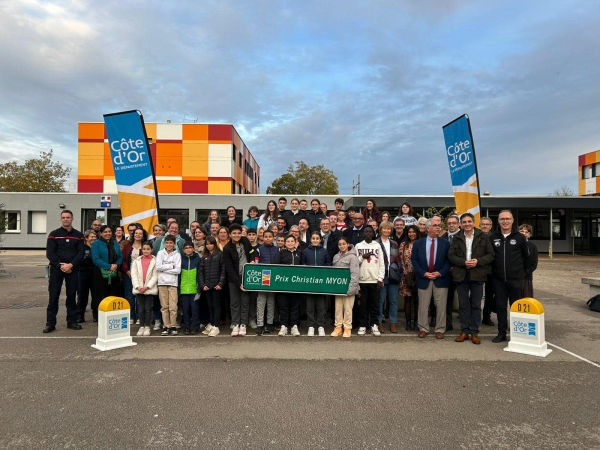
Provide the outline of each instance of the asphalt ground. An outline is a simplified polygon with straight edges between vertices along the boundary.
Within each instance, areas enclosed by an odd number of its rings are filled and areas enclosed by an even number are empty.
[[[600,359],[600,315],[586,309],[587,287],[580,284],[581,276],[600,276],[600,258],[559,257],[554,261],[541,259],[534,283],[537,298],[546,306],[546,338],[552,351],[545,359],[502,351],[506,344],[492,344],[495,327],[481,327],[482,345],[453,342],[457,332],[449,332],[444,340],[420,339],[399,327],[400,333],[350,338],[253,336],[230,338],[223,327],[220,337],[192,336],[132,338],[139,345],[102,353],[90,347],[97,337],[93,322],[86,322],[82,331],[67,330],[64,322],[65,308],[61,306],[57,331],[43,336],[47,298],[43,252],[8,252],[0,256],[9,275],[0,278],[0,397],[3,401],[0,416],[0,448],[148,448],[217,446],[221,448],[296,448],[511,449],[549,448],[600,449],[599,399]],[[458,330],[458,319],[454,313],[454,326]]]

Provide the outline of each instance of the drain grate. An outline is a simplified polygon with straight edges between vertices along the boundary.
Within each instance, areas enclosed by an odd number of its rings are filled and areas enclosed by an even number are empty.
[[[6,306],[0,305],[0,309],[27,309],[32,308],[43,307],[48,306],[45,304],[17,304],[13,305],[8,305]]]

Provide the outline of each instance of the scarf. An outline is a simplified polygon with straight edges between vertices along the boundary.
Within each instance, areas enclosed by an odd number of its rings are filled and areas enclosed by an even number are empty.
[[[108,256],[108,260],[107,262],[112,265],[112,264],[116,264],[117,259],[117,255],[116,251],[114,247],[114,241],[112,238],[108,240],[106,240],[100,236],[99,235],[98,240],[102,241],[107,247]]]

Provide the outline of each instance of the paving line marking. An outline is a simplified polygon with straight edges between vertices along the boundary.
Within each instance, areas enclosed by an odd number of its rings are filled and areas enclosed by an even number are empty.
[[[577,358],[594,366],[598,368],[600,368],[600,364],[598,364],[587,359],[581,356],[567,350],[556,345],[549,343],[551,342],[546,342],[547,344],[548,345],[564,352]]]

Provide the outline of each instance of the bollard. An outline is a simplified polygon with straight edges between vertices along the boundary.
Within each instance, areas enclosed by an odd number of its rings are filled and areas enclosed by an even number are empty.
[[[98,305],[98,337],[95,344],[90,346],[100,351],[104,351],[137,345],[132,339],[130,332],[130,306],[127,300],[123,298],[114,296],[108,296]]]
[[[544,307],[538,300],[531,298],[523,298],[513,303],[510,309],[510,342],[504,351],[519,353],[535,356],[545,357],[553,351],[547,348],[547,344],[545,340],[545,330]]]

